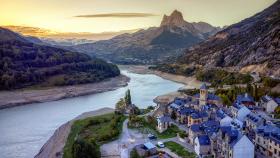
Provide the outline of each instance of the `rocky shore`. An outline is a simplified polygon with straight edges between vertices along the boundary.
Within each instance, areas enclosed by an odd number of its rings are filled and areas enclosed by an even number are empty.
[[[97,83],[87,84],[69,86],[57,87],[52,87],[47,89],[33,90],[25,90],[5,91],[1,91],[0,94],[0,109],[9,108],[22,105],[33,103],[52,101],[73,97],[91,94],[100,93],[102,92],[114,90],[120,87],[123,87],[128,85],[129,79],[127,76],[121,75],[120,76],[108,79],[109,80],[102,81]]]
[[[77,120],[86,118],[105,114],[114,112],[114,109],[108,108],[103,108],[101,109],[89,112],[84,113],[79,116],[76,118],[60,126],[49,139],[43,146],[35,157],[36,158],[62,158],[63,156],[63,149],[66,142],[71,129],[71,127],[74,121]]]

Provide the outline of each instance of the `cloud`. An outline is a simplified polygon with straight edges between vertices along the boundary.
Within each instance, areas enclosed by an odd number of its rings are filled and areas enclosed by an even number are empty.
[[[49,38],[56,39],[74,39],[72,38],[81,39],[85,39],[97,41],[100,40],[106,40],[114,37],[118,35],[120,35],[124,33],[133,33],[140,30],[141,29],[122,30],[114,32],[102,32],[98,33],[84,32],[58,32],[51,30],[37,27],[25,26],[15,26],[11,25],[1,26],[0,24],[0,27],[3,27],[22,34],[28,36],[32,36]]]
[[[157,16],[156,14],[148,13],[107,13],[105,14],[96,14],[80,15],[75,16],[73,17],[82,18],[129,18],[148,17]]]

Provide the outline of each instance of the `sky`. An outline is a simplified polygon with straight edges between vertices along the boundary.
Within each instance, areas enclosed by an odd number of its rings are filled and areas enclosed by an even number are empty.
[[[153,26],[159,26],[163,15],[165,14],[169,15],[172,11],[176,9],[182,12],[185,20],[191,22],[196,22],[203,21],[215,26],[223,26],[232,24],[238,22],[243,19],[249,17],[271,5],[276,0],[0,0],[0,25],[6,25],[27,26],[43,28],[59,32],[90,32],[94,33],[111,32],[117,32],[123,30],[133,30],[141,28],[147,28]]]

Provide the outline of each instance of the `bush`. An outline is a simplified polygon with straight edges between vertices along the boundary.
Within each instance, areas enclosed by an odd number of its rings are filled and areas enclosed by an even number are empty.
[[[92,139],[93,140],[88,141],[83,139],[84,138],[77,138],[74,143],[72,147],[73,147],[72,152],[73,158],[99,158],[101,157],[101,153],[99,149],[99,147],[96,142],[96,141]]]

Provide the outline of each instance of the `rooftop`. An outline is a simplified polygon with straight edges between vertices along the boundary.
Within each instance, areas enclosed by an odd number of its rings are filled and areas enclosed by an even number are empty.
[[[222,119],[226,117],[227,116],[225,112],[222,110],[220,109],[216,111],[216,116]]]
[[[208,89],[206,84],[204,83],[203,83],[200,88],[202,90],[207,90]]]
[[[224,126],[220,128],[222,133],[226,135],[230,138],[229,143],[231,143],[229,144],[236,143],[236,138],[237,140],[240,136],[240,134],[238,130],[234,129],[230,126]]]
[[[264,136],[262,137],[266,137],[278,143],[279,145],[280,143],[280,128],[276,126],[272,125],[264,125],[259,127],[258,127],[256,131],[258,134]]]
[[[194,124],[190,126],[190,128],[193,132],[197,133],[195,132],[202,132],[202,129],[200,128],[201,124]]]
[[[159,119],[156,119],[160,122],[170,122],[173,120],[169,117],[171,116],[165,115],[163,115],[157,118]]]
[[[263,96],[262,95],[261,100],[264,102],[268,102],[273,99],[271,98],[273,97],[271,97],[267,95]]]
[[[247,115],[246,118],[255,124],[257,124],[261,122],[262,122],[263,118],[262,120],[262,117],[254,113],[251,113]]]
[[[251,97],[248,93],[244,93],[246,94],[238,95],[236,101],[238,103],[243,103],[250,102],[254,103],[254,101],[253,97]]]
[[[201,112],[195,112],[190,115],[192,119],[197,119],[205,117],[209,117],[208,116],[207,112],[203,111]]]
[[[277,104],[280,105],[280,97],[279,99],[278,97],[274,99]]]
[[[144,143],[144,147],[148,149],[149,150],[155,148],[156,148],[156,146],[150,142],[146,142],[148,143]]]
[[[184,115],[189,115],[195,112],[195,110],[189,107],[184,107],[178,110],[178,112],[179,114]]]
[[[208,93],[208,95],[207,99],[210,100],[218,100],[216,101],[220,100],[220,97],[212,93]],[[196,98],[200,98],[200,93],[198,93],[193,96]]]
[[[198,136],[198,140],[200,145],[210,145],[210,140],[208,136],[209,135],[200,135],[202,136]]]

